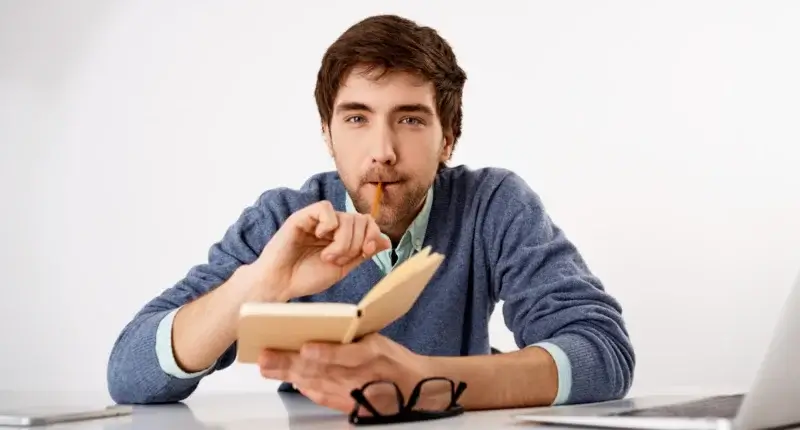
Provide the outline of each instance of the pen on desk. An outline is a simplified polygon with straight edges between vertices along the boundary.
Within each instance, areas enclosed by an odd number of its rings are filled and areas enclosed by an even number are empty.
[[[383,190],[382,184],[380,181],[377,186],[372,206],[371,210],[371,214],[373,219],[377,220],[379,213],[379,209],[381,201]]]

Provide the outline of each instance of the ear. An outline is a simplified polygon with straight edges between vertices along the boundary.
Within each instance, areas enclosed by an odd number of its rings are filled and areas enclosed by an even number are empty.
[[[334,155],[333,146],[329,128],[327,126],[323,124],[322,127],[322,131],[323,139],[325,142],[327,150],[330,156],[333,157]]]
[[[450,160],[452,153],[454,139],[451,133],[445,133],[443,137],[443,144],[440,156],[440,162],[445,162]]]

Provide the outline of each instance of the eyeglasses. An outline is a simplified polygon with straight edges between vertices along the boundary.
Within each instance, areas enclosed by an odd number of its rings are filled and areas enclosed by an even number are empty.
[[[390,381],[373,381],[366,384],[361,388],[352,390],[351,395],[357,403],[349,416],[350,423],[362,425],[395,423],[428,420],[450,417],[462,414],[464,410],[458,400],[466,388],[466,383],[462,382],[456,383],[450,379],[438,377],[422,379],[414,388],[406,404],[403,394],[396,384]],[[372,415],[362,415],[362,408]]]

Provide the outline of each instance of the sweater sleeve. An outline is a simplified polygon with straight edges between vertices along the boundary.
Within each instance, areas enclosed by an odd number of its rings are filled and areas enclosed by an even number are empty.
[[[539,198],[520,177],[510,172],[496,188],[489,203],[487,221],[485,227],[494,297],[503,302],[504,323],[513,333],[515,341],[520,348],[538,345],[559,356],[559,376],[570,381],[560,380],[559,384],[570,383],[570,387],[558,390],[566,395],[559,403],[581,403],[611,400],[624,397],[632,385],[635,363],[635,356],[618,301],[606,291],[600,280],[592,274],[576,248],[547,215]]]
[[[107,381],[109,393],[115,402],[133,404],[165,403],[182,401],[195,391],[202,379],[231,365],[236,357],[236,344],[231,345],[210,368],[194,373],[184,373],[174,362],[171,347],[171,322],[175,312],[182,306],[198,298],[224,283],[239,266],[254,262],[277,227],[275,214],[263,209],[263,199],[269,198],[269,194],[265,193],[258,204],[246,208],[234,224],[227,229],[221,240],[211,246],[206,261],[191,268],[183,278],[144,305],[123,328],[112,347],[107,368]]]

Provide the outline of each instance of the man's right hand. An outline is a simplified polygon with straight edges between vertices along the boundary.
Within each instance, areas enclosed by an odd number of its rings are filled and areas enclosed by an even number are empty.
[[[267,244],[259,258],[247,267],[248,275],[253,281],[250,297],[259,300],[270,300],[287,301],[293,298],[314,294],[325,290],[346,276],[352,269],[381,251],[391,247],[390,241],[383,235],[371,215],[337,212],[329,201],[320,201],[293,213],[284,223]]]
[[[236,339],[238,314],[243,301],[285,302],[293,298],[321,292],[340,280],[356,266],[377,253],[390,247],[390,241],[383,236],[375,222],[369,215],[336,212],[330,202],[324,201],[308,206],[292,214],[274,235],[254,262],[240,266],[229,280],[218,288],[179,309],[173,324],[173,350],[177,366],[187,372],[197,371],[211,366]]]

